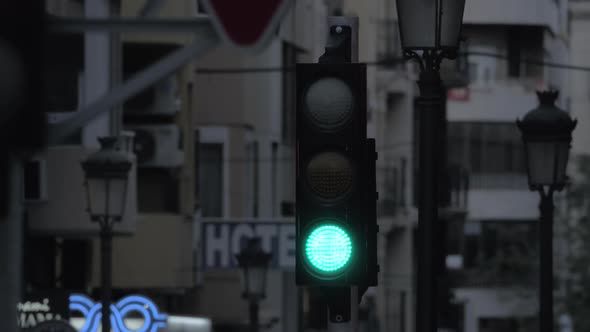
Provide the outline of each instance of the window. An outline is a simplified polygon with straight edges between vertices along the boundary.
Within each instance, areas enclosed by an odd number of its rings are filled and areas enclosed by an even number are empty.
[[[196,190],[202,217],[227,217],[230,213],[230,201],[231,201],[229,177],[230,171],[230,160],[229,156],[230,144],[230,132],[229,128],[220,126],[201,126],[197,131],[198,143],[195,147],[196,153],[195,172]]]
[[[520,77],[521,71],[521,42],[520,30],[517,28],[509,28],[507,32],[507,46],[508,68],[508,76],[514,78]]]
[[[500,331],[509,332],[532,332],[538,330],[538,321],[536,317],[521,317],[517,318],[479,318],[479,331],[484,332]]]
[[[471,87],[480,88],[487,88],[491,86],[496,79],[496,69],[498,60],[495,58],[487,56],[474,56],[469,58],[468,65],[469,83]],[[498,53],[498,49],[494,46],[484,45],[468,45],[468,51],[470,52],[486,54],[494,54]]]
[[[253,205],[252,209],[253,213],[253,217],[259,217],[259,166],[260,168],[259,161],[259,147],[258,142],[252,142],[252,162],[253,160],[252,174],[253,184],[252,189]]]
[[[296,99],[295,95],[296,91],[295,80],[295,70],[286,70],[281,74],[283,75],[282,82],[282,88],[283,102],[282,107],[283,111],[282,116],[282,140],[285,145],[294,146],[295,138],[295,125]],[[282,62],[283,68],[294,68],[297,61],[297,56],[295,47],[287,43],[283,43],[282,54]]]
[[[139,212],[158,213],[165,212],[172,213],[176,213],[180,212],[179,195],[179,177],[178,170],[163,168],[149,168],[139,167],[137,170],[137,190],[138,208]]]
[[[537,221],[523,221],[503,220],[497,221],[468,222],[463,226],[465,237],[463,247],[464,267],[468,269],[481,269],[491,273],[493,277],[506,278],[526,278],[532,276],[538,255],[537,246]]]
[[[47,199],[46,176],[46,166],[44,160],[32,160],[24,163],[23,168],[23,183],[24,201],[38,201]]]
[[[277,142],[272,142],[271,145],[271,190],[272,208],[271,206],[272,212],[273,217],[277,216],[277,211],[278,179],[278,153],[279,147]]]
[[[468,65],[469,79],[469,83],[472,84],[477,83],[478,65],[476,62],[469,62]]]
[[[525,174],[524,153],[523,147],[518,129],[514,123],[489,123],[467,122],[449,122],[448,138],[449,150],[449,160],[451,164],[460,165],[470,170],[471,173],[514,173]]]
[[[201,204],[201,213],[203,217],[219,217],[223,216],[223,200],[222,196],[223,182],[223,144],[219,143],[201,143],[199,147],[199,196]]]
[[[74,35],[61,35],[47,34],[47,45],[52,45],[45,50],[42,70],[44,99],[46,103],[46,110],[49,112],[74,112],[78,109],[81,98],[80,95],[79,83],[84,81],[79,81],[79,75],[83,68],[84,41],[82,37]]]

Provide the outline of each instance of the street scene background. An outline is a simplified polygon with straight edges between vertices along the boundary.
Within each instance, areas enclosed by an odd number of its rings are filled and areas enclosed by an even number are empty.
[[[258,331],[283,332],[327,330],[326,312],[317,312],[308,288],[295,285],[295,257],[296,63],[316,63],[325,50],[329,16],[358,16],[358,62],[367,63],[367,134],[376,140],[379,286],[369,288],[361,299],[359,312],[360,332],[409,332],[415,330],[417,245],[418,125],[421,117],[417,109],[419,65],[403,58],[395,0],[292,0],[263,47],[250,51],[239,50],[223,41],[211,42],[204,27],[183,31],[166,22],[128,31],[92,29],[67,32],[48,28],[37,69],[43,88],[42,129],[49,133],[100,99],[120,89],[121,85],[184,48],[194,53],[180,67],[103,112],[58,141],[47,139],[29,117],[17,125],[10,102],[0,102],[0,146],[6,153],[0,159],[0,331],[32,331],[37,325],[55,318],[68,321],[77,330],[91,331],[92,310],[102,297],[100,226],[89,216],[83,161],[101,148],[98,137],[117,136],[117,147],[131,160],[124,209],[112,230],[112,303],[126,315],[112,331],[137,330],[149,319],[157,331],[247,331],[252,309],[244,295],[244,272],[236,258],[249,238],[257,237],[271,257],[264,286],[266,296],[257,302]],[[565,188],[554,196],[553,272],[554,332],[590,332],[590,74],[590,2],[581,0],[466,0],[458,59],[443,61],[440,71],[446,88],[439,126],[443,129],[435,149],[440,157],[441,198],[434,240],[438,293],[432,296],[437,305],[439,332],[538,332],[539,290],[539,193],[529,190],[524,148],[516,120],[540,105],[536,91],[559,90],[556,105],[578,121],[572,141]],[[197,0],[44,0],[44,11],[49,17],[69,19],[208,19],[207,7]],[[16,85],[10,52],[0,53],[0,99]],[[28,137],[42,136],[39,143],[19,139],[21,132]],[[156,308],[149,315],[137,308]]]

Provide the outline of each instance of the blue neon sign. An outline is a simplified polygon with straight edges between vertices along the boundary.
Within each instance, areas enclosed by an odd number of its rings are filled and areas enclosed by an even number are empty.
[[[165,327],[167,324],[168,315],[160,313],[154,303],[150,300],[142,296],[132,295],[124,298],[115,304],[111,304],[111,314],[110,319],[113,332],[157,332],[159,328]],[[93,302],[91,299],[84,295],[78,294],[72,294],[69,299],[70,303],[69,306],[70,310],[79,312],[83,314],[86,320],[79,332],[96,332],[101,321],[102,313],[101,314],[102,304]],[[133,311],[140,313],[144,319],[144,323],[140,329],[136,330],[131,330],[126,327],[123,320],[128,313]]]

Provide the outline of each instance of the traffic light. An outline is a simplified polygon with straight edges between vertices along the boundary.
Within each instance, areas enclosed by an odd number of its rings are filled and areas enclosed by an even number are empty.
[[[376,284],[376,278],[368,275],[376,271],[376,253],[369,252],[372,245],[371,241],[376,238],[375,218],[374,141],[368,141],[366,135],[366,65],[358,63],[320,63],[316,64],[296,64],[297,133],[296,187],[297,197],[296,220],[297,237],[296,244],[296,279],[298,285],[336,286]]]

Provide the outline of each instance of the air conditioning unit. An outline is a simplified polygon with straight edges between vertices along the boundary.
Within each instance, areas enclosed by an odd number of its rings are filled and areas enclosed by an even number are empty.
[[[40,202],[47,201],[48,197],[47,190],[47,180],[46,161],[42,159],[27,160],[23,165],[23,191],[22,189],[23,195],[22,199],[26,203]]]
[[[126,113],[136,115],[173,115],[180,111],[181,104],[179,96],[178,89],[175,77],[171,76],[156,83],[136,96],[127,101],[124,106]]]
[[[136,155],[139,167],[174,167],[181,166],[184,161],[184,153],[181,147],[181,138],[180,129],[174,124],[138,124],[126,126],[126,130],[134,131],[135,135],[133,149]]]

